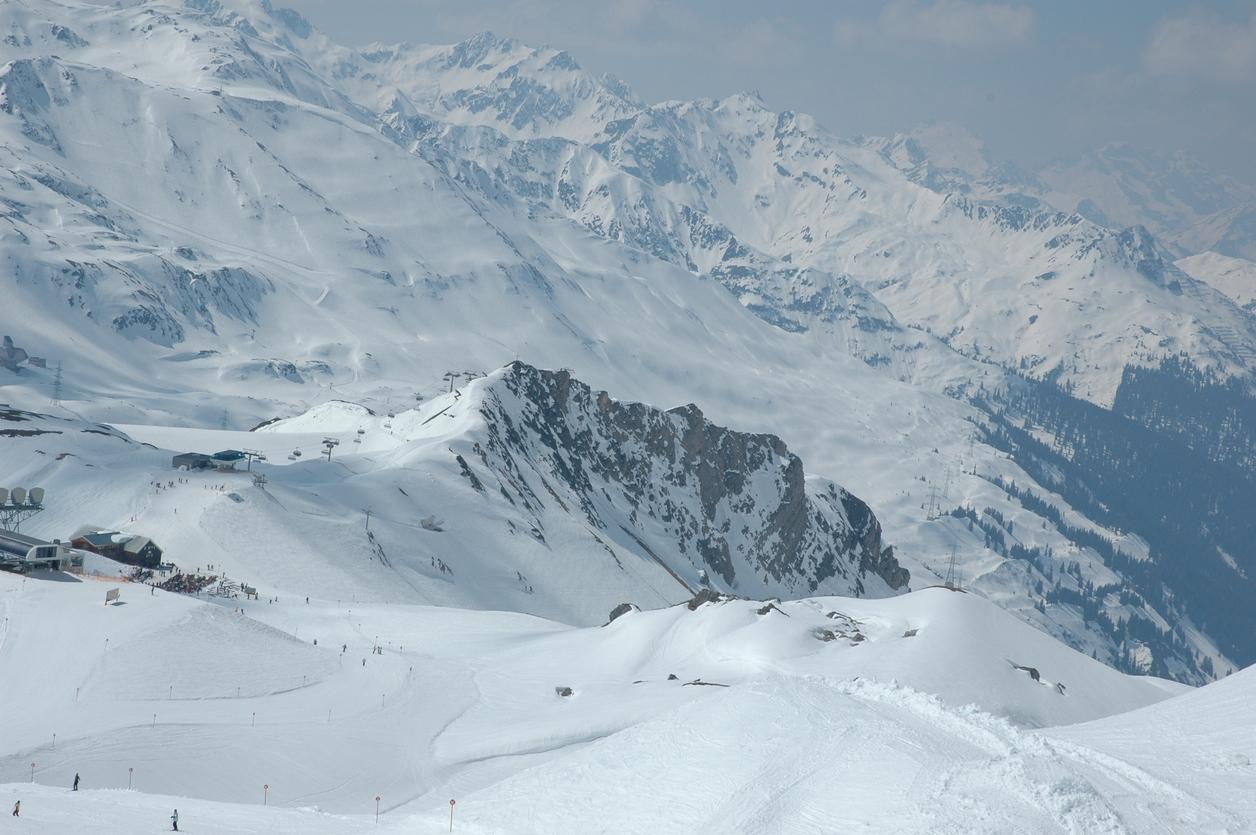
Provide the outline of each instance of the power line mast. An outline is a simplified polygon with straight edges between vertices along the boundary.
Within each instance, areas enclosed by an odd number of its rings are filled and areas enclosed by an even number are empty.
[[[956,550],[956,545],[953,544],[951,550],[946,574],[944,584],[947,589],[959,591],[962,590],[959,585],[957,575]]]
[[[59,359],[55,372],[53,383],[51,405],[58,406],[62,405],[63,382],[63,370],[62,363]]]

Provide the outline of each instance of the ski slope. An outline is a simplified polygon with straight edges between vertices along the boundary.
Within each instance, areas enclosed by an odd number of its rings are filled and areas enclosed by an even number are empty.
[[[1223,725],[1243,721],[1251,701],[1248,673],[1194,692],[1167,681],[1125,676],[1061,645],[976,596],[934,587],[884,601],[826,597],[774,603],[728,600],[626,613],[605,626],[577,628],[519,614],[397,604],[339,602],[278,592],[277,602],[190,597],[123,583],[120,605],[103,605],[111,581],[46,574],[24,578],[3,573],[0,711],[20,721],[7,723],[0,755],[0,801],[24,800],[19,832],[64,832],[90,819],[101,833],[159,830],[177,806],[187,832],[354,832],[374,828],[374,795],[381,796],[381,832],[436,832],[447,826],[448,798],[458,798],[456,832],[944,832],[1240,831],[1256,823],[1249,797],[1256,775],[1244,756],[1247,731],[1223,741]],[[1196,730],[1178,736],[1153,732],[1171,718]],[[1183,765],[1163,765],[1191,745],[1197,753]],[[83,778],[82,792],[67,791],[75,772]],[[1011,662],[1039,670],[1037,681]],[[1157,802],[1133,796],[1151,787]]]

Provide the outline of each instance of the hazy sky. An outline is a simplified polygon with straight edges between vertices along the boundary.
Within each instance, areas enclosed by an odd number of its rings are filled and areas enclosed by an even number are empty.
[[[882,0],[456,0],[275,0],[295,8],[338,41],[354,45],[371,41],[456,42],[482,29],[568,50],[584,68],[624,78],[646,101],[719,96],[757,89],[771,108],[807,111],[839,135],[884,134],[939,120],[957,123],[984,138],[993,154],[1030,167],[1118,140],[1153,150],[1185,149],[1216,168],[1256,184],[1256,0],[1215,0],[1201,4],[1168,0]]]

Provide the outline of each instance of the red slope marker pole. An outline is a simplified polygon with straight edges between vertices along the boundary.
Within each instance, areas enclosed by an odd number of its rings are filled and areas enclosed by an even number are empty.
[[[449,831],[452,832],[453,830],[454,812],[454,808],[457,802],[453,799],[449,800],[450,808],[450,820]]]
[[[381,799],[379,795],[376,795],[374,799],[375,801],[375,821],[378,825],[379,811],[379,804]]]
[[[269,788],[268,784],[264,784],[264,805],[268,805],[268,790]]]
[[[133,767],[128,767],[128,790],[132,789],[132,783]]]
[[[31,782],[34,783],[34,775],[36,764],[33,760],[30,764],[31,772]]]

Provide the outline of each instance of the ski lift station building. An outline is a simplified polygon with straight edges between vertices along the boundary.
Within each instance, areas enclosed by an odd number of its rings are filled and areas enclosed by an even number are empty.
[[[172,459],[172,467],[176,469],[199,470],[215,469],[220,470],[233,470],[238,462],[246,458],[246,454],[238,450],[224,450],[211,454],[188,452],[175,455]]]
[[[72,556],[69,550],[59,542],[48,542],[11,531],[0,529],[0,567],[21,572],[39,568],[50,568],[58,571],[63,564],[68,565]]]

